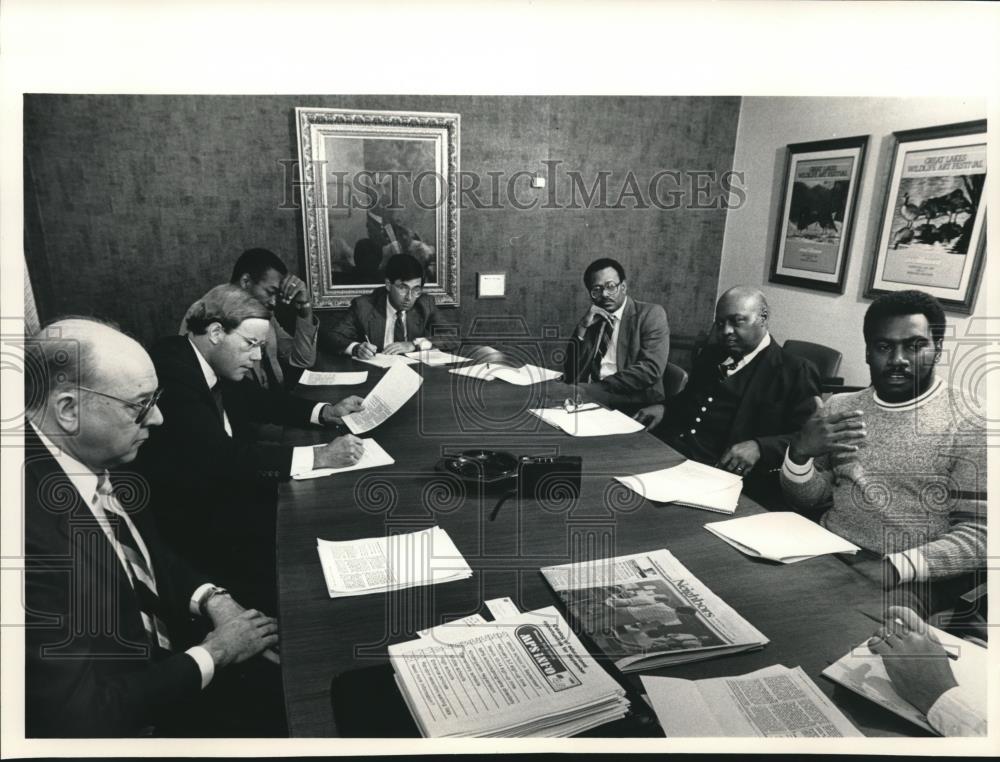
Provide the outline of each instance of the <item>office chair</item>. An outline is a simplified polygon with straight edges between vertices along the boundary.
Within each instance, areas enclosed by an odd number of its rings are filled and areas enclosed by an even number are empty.
[[[678,394],[685,388],[688,378],[687,372],[682,368],[672,363],[667,362],[663,376],[664,396],[666,400]]]

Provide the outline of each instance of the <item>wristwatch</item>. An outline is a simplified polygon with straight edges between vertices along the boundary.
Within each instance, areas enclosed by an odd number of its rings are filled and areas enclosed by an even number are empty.
[[[223,587],[213,586],[202,596],[199,606],[199,610],[203,616],[207,616],[207,604],[215,596],[224,594],[228,595],[229,591]]]

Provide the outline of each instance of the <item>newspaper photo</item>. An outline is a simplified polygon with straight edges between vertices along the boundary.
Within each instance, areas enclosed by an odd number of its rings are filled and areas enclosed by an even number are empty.
[[[557,592],[579,624],[620,670],[628,672],[703,659],[760,648],[770,640],[705,586],[668,551],[662,550],[574,564],[543,568],[542,573],[552,588]]]

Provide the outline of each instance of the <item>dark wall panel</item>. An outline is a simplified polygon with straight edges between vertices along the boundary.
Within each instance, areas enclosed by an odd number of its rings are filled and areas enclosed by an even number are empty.
[[[579,276],[588,261],[607,254],[624,262],[633,295],[665,305],[674,334],[694,334],[706,327],[713,309],[726,213],[722,208],[690,208],[695,199],[687,173],[682,177],[680,209],[639,208],[626,196],[620,208],[582,208],[564,208],[571,202],[569,171],[578,173],[587,189],[606,171],[608,204],[613,206],[631,172],[645,196],[650,179],[659,170],[730,170],[740,106],[739,98],[347,96],[96,96],[30,95],[24,101],[26,177],[30,170],[33,218],[26,228],[26,253],[39,301],[48,313],[96,313],[113,319],[145,342],[174,330],[187,305],[216,283],[226,280],[237,253],[251,245],[271,248],[302,273],[301,211],[286,208],[288,185],[281,162],[297,158],[293,111],[295,106],[448,111],[461,113],[461,169],[484,178],[479,198],[495,202],[486,173],[503,172],[505,180],[519,170],[548,172],[543,162],[560,162],[548,189],[531,191],[523,178],[516,186],[521,200],[539,199],[536,208],[521,212],[501,197],[500,208],[464,208],[461,212],[462,304],[458,312],[465,332],[475,317],[519,317],[536,336],[544,326],[558,326],[565,336],[588,303]],[[478,270],[508,270],[509,299],[476,301],[474,276]],[[678,186],[669,179],[660,185],[662,201]]]

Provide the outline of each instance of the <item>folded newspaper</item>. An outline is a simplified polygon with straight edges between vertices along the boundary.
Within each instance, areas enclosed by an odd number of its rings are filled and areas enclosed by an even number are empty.
[[[472,570],[445,531],[436,526],[416,532],[350,541],[336,541],[317,540],[317,547],[330,598],[344,597],[382,592],[416,586],[442,583],[470,578]]]
[[[662,550],[545,568],[540,570],[550,585],[560,596],[571,613],[602,650],[624,672],[639,671],[758,649],[770,641],[692,574],[667,550]]]
[[[689,680],[665,677],[642,676],[641,681],[663,730],[668,737],[858,737],[862,735],[847,718],[820,690],[814,681],[799,667],[792,669],[777,664],[742,676]]]
[[[388,646],[388,651],[398,687],[423,737],[568,737],[624,717],[630,705],[621,686],[591,657],[554,606],[489,622],[433,628],[433,636]]]

